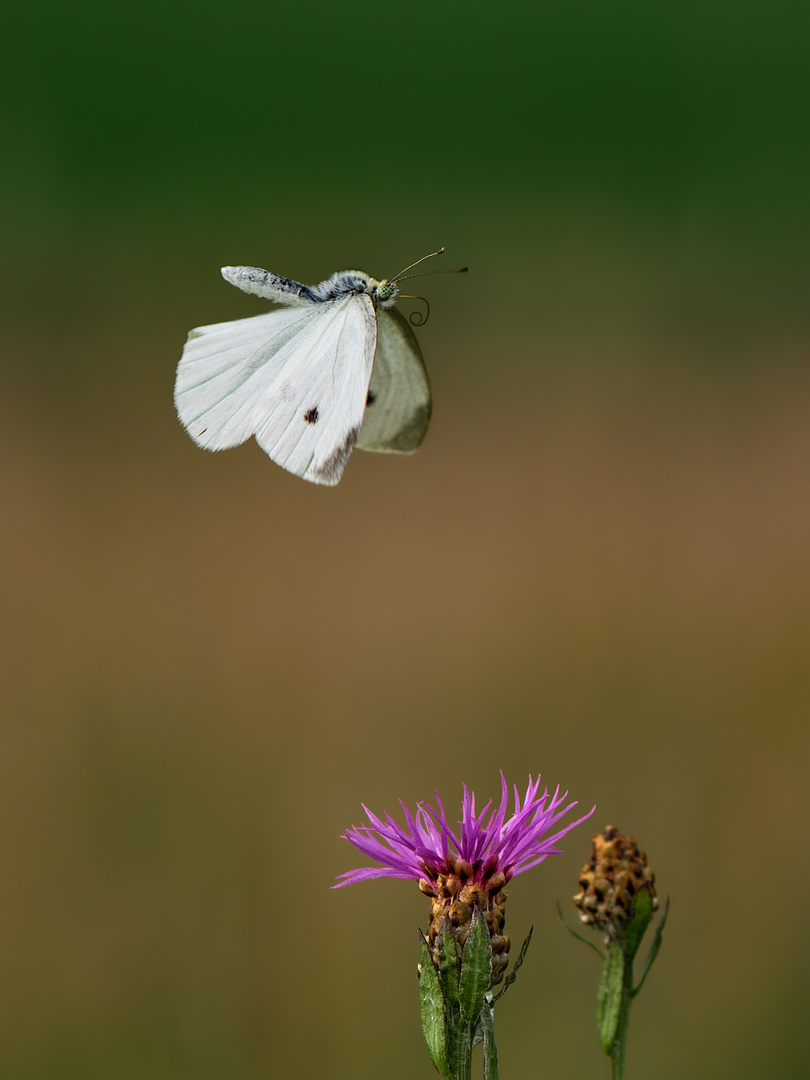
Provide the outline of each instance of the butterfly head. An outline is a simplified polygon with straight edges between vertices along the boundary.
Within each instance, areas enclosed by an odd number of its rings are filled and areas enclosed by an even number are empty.
[[[375,307],[386,309],[391,307],[395,304],[400,292],[399,285],[395,282],[383,279],[375,285],[372,291],[372,297]]]

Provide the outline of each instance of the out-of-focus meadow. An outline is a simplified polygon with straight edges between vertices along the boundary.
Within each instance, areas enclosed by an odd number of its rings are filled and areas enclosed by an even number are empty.
[[[184,1080],[431,1075],[419,1028],[415,963],[427,905],[415,886],[385,880],[329,893],[335,875],[362,862],[339,834],[369,806],[379,812],[441,792],[452,807],[465,780],[483,797],[538,770],[597,814],[565,839],[565,852],[512,884],[506,927],[518,941],[535,924],[527,966],[497,1014],[503,1076],[606,1077],[593,1020],[598,964],[556,922],[555,899],[567,908],[593,832],[609,823],[637,836],[673,905],[663,951],[632,1016],[628,1077],[798,1076],[804,1065],[807,960],[805,824],[810,697],[810,381],[807,14],[796,5],[600,4],[227,5],[218,1],[64,5],[46,1],[6,13],[2,187],[3,392],[0,396],[3,736],[0,770],[5,869],[0,937],[0,1074],[22,1080],[58,1077]],[[194,447],[172,413],[173,372],[189,327],[265,310],[220,280],[221,264],[255,264],[309,282],[355,264],[384,277],[442,243],[470,275],[421,279],[433,313],[419,335],[436,394],[433,428],[414,458],[355,454],[338,489],[314,488],[274,467],[254,444],[213,456]]]

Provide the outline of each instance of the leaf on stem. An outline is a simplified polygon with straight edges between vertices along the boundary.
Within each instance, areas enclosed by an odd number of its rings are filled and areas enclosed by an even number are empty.
[[[484,1080],[498,1080],[498,1067],[497,1050],[495,1040],[492,1008],[489,1003],[485,1003],[480,1014],[480,1021],[483,1032],[484,1046]]]
[[[645,961],[639,982],[632,991],[634,997],[638,994],[661,947],[663,932],[669,912],[670,902],[668,898],[662,916],[657,927]]]
[[[589,939],[577,932],[568,924],[563,915],[559,901],[557,901],[557,908],[559,919],[572,936],[592,948],[603,961],[605,960],[605,954]]]
[[[632,961],[637,953],[644,935],[652,918],[653,912],[653,898],[649,887],[645,886],[636,893],[633,905],[633,914],[626,928],[623,939],[623,949],[628,961]]]
[[[608,947],[608,951],[599,985],[597,1004],[597,1023],[601,1044],[606,1054],[611,1054],[615,1040],[622,1011],[623,997],[623,982],[625,957],[620,945],[611,943]]]
[[[456,1020],[460,1012],[459,993],[460,963],[457,944],[449,920],[444,919],[437,939],[439,956],[438,972],[445,1004],[448,1011],[447,1020],[449,1024]]]
[[[447,1057],[443,997],[439,977],[432,959],[429,946],[425,938],[421,934],[420,997],[422,1027],[425,1040],[433,1065],[440,1074],[449,1080],[451,1073]]]
[[[484,1003],[484,997],[489,986],[492,966],[492,956],[488,929],[483,915],[477,908],[474,912],[463,953],[459,986],[459,1000],[462,1023],[474,1024],[478,1018]]]

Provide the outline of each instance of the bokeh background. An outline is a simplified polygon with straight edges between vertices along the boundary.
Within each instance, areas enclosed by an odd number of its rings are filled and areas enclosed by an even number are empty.
[[[810,692],[810,382],[807,5],[784,3],[593,3],[225,4],[223,0],[55,3],[10,6],[3,16],[1,517],[3,719],[0,1073],[15,1078],[195,1080],[432,1075],[419,1027],[415,965],[427,904],[414,886],[386,880],[329,893],[335,875],[362,862],[339,834],[362,820],[361,799],[378,812],[440,793],[453,806],[465,780],[482,796],[498,794],[498,768],[522,786],[537,771],[597,812],[548,863],[513,884],[506,927],[517,941],[535,924],[528,962],[497,1016],[503,1076],[606,1077],[593,1021],[598,965],[555,921],[556,898],[568,909],[593,831],[612,823],[639,838],[673,907],[663,951],[633,1014],[627,1076],[799,1076],[805,1064],[808,872],[804,833]],[[274,467],[253,443],[217,456],[197,450],[175,419],[173,375],[188,328],[263,310],[219,278],[221,264],[256,264],[307,282],[353,265],[385,277],[439,245],[471,274],[421,279],[433,313],[419,336],[435,386],[434,425],[414,458],[355,454],[338,489],[314,488]]]

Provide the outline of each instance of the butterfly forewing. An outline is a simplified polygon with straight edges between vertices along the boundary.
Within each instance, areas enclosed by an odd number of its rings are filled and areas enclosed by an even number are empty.
[[[283,311],[196,328],[189,334],[177,372],[175,391],[175,403],[179,417],[196,443],[212,451],[237,446],[253,435],[262,418],[262,404],[308,322],[317,312],[313,307]]]
[[[312,304],[313,295],[310,287],[257,267],[236,266],[238,267],[222,267],[221,272],[224,279],[244,292],[271,300],[279,304],[292,305]]]
[[[430,382],[416,337],[407,321],[395,308],[377,311],[377,346],[369,390],[367,407],[357,441],[358,448],[377,452],[412,453],[422,444],[429,425],[432,405]]]
[[[295,340],[295,363],[289,364],[273,384],[272,401],[266,399],[262,422],[255,431],[257,441],[273,460],[300,476],[317,483],[332,485],[338,482],[354,446],[365,408],[377,336],[377,326],[372,302],[367,295],[357,295],[319,305],[313,310],[325,313],[311,322],[306,331]]]
[[[377,333],[373,305],[367,295],[352,295],[336,301],[315,303],[250,318],[198,328],[190,333],[178,370],[174,397],[179,417],[197,443],[212,450],[236,446],[252,435],[275,462],[314,483],[337,484],[354,445],[365,407]]]

